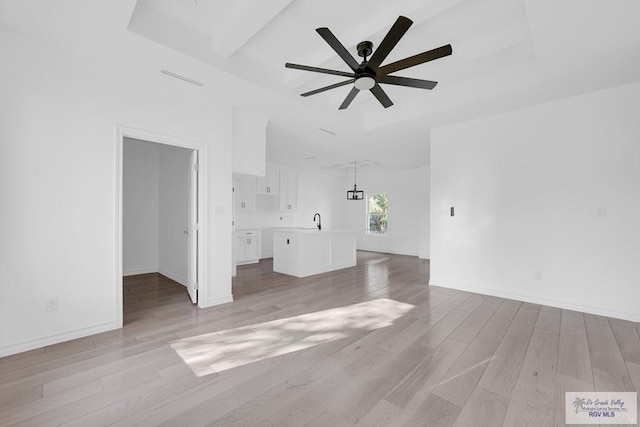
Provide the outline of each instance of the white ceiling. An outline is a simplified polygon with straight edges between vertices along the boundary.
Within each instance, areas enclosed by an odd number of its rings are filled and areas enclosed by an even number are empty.
[[[355,0],[113,0],[108,2],[71,0],[63,2],[16,0],[0,3],[0,21],[25,28],[96,56],[112,51],[131,49],[131,57],[146,65],[140,72],[165,69],[205,83],[204,89],[227,93],[238,106],[267,112],[270,122],[268,133],[268,160],[278,163],[327,170],[347,170],[343,166],[357,160],[383,171],[414,168],[429,162],[429,129],[630,82],[640,79],[640,27],[636,22],[640,12],[640,1],[562,0]],[[362,40],[371,40],[376,47],[400,14],[415,22],[387,59],[387,63],[450,43],[454,48],[451,56],[398,72],[397,75],[439,81],[438,86],[432,91],[383,85],[395,105],[385,110],[369,92],[360,93],[346,111],[337,108],[351,88],[346,86],[302,99],[298,94],[343,80],[339,77],[286,69],[283,64],[289,62],[348,71],[347,67],[314,30],[326,25],[357,59],[355,47]],[[157,49],[147,46],[143,51],[133,38],[156,41]],[[189,65],[182,54],[196,59],[203,67]]]

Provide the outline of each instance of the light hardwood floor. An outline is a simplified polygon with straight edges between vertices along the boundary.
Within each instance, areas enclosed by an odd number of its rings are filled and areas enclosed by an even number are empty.
[[[270,260],[239,268],[234,284],[234,303],[203,310],[191,305],[183,287],[159,275],[136,276],[125,281],[125,328],[0,359],[0,425],[74,426],[131,425],[228,426],[467,426],[564,425],[564,391],[634,391],[640,389],[640,324],[498,298],[428,286],[429,262],[412,257],[359,252],[357,267],[301,279],[273,273]]]

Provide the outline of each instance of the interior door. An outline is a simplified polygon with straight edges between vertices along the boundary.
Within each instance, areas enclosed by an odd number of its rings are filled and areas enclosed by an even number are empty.
[[[189,178],[188,216],[188,231],[187,268],[187,289],[190,297],[193,303],[197,303],[198,295],[198,279],[197,274],[198,268],[198,240],[199,236],[198,201],[198,151],[193,150],[190,157]]]

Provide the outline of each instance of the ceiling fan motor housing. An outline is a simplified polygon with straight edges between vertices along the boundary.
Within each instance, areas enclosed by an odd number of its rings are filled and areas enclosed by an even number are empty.
[[[375,71],[367,67],[366,66],[367,57],[370,56],[373,51],[373,43],[370,41],[362,41],[357,46],[358,55],[364,59],[364,60],[359,69],[355,71],[355,80],[354,84],[355,88],[361,91],[364,90],[369,90],[374,87],[377,81]]]
[[[367,66],[367,57],[370,56],[373,51],[373,43],[367,40],[359,43],[356,48],[358,51],[358,55],[364,59],[359,69],[355,71],[356,77],[356,81],[352,84],[359,90],[368,90],[375,86],[377,81],[376,76],[376,72]]]

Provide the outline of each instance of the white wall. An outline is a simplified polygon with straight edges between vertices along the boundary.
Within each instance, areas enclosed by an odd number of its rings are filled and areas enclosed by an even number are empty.
[[[159,144],[126,138],[123,145],[123,276],[158,272],[159,262],[158,254],[159,236]]]
[[[187,285],[187,244],[188,236],[184,232],[188,227],[189,175],[189,170],[191,150],[167,145],[160,145],[159,156],[159,241],[158,248],[159,272],[185,286]]]
[[[265,176],[266,166],[266,143],[267,117],[263,114],[236,107],[232,108],[232,152],[233,160],[232,169],[234,173],[240,173],[261,176]]]
[[[30,38],[0,28],[0,55],[3,59],[0,75],[2,83],[0,101],[0,194],[3,205],[11,209],[2,209],[0,255],[0,356],[118,327],[116,285],[119,281],[116,254],[117,205],[116,196],[116,124],[208,143],[207,207],[206,252],[206,305],[231,301],[231,107],[213,103],[211,94],[200,88],[160,74],[160,65],[144,66],[142,61],[160,48],[138,37],[117,33],[127,41],[110,39],[99,46],[117,46],[89,58],[68,50],[53,40],[36,36]],[[59,312],[45,312],[45,299],[58,297]],[[197,68],[195,61],[182,56],[183,66]],[[167,52],[165,60],[170,60],[175,53]]]
[[[640,276],[640,199],[639,195],[640,181],[640,82],[624,86],[540,105],[437,130],[432,133],[431,180],[431,284],[474,291],[633,320],[640,321],[640,288],[637,281]],[[451,205],[456,209],[454,218],[447,215]]]
[[[325,174],[312,172],[298,171],[298,209],[293,215],[293,222],[294,226],[306,227],[314,227],[316,223],[313,219],[315,212],[320,213],[322,225],[323,229],[343,229],[346,225],[344,218],[343,208],[342,203],[343,197],[340,184],[341,180],[337,177]]]
[[[343,180],[341,195],[341,202],[345,210],[345,224],[347,228],[356,231],[358,249],[392,253],[416,256],[420,255],[428,257],[428,252],[420,251],[422,239],[429,237],[420,226],[424,221],[428,221],[428,214],[426,210],[429,194],[427,167],[413,170],[379,174],[359,174],[357,178],[358,189],[365,191],[365,200],[368,194],[377,193],[388,193],[388,226],[386,235],[367,234],[366,200],[358,201],[346,201],[346,190],[353,187],[353,177]]]
[[[419,252],[418,256],[423,259],[430,259],[430,179],[431,181],[430,165],[421,166],[422,179],[426,188],[425,190],[426,196],[421,199],[422,202],[420,208],[420,223],[419,227],[420,231]]]

